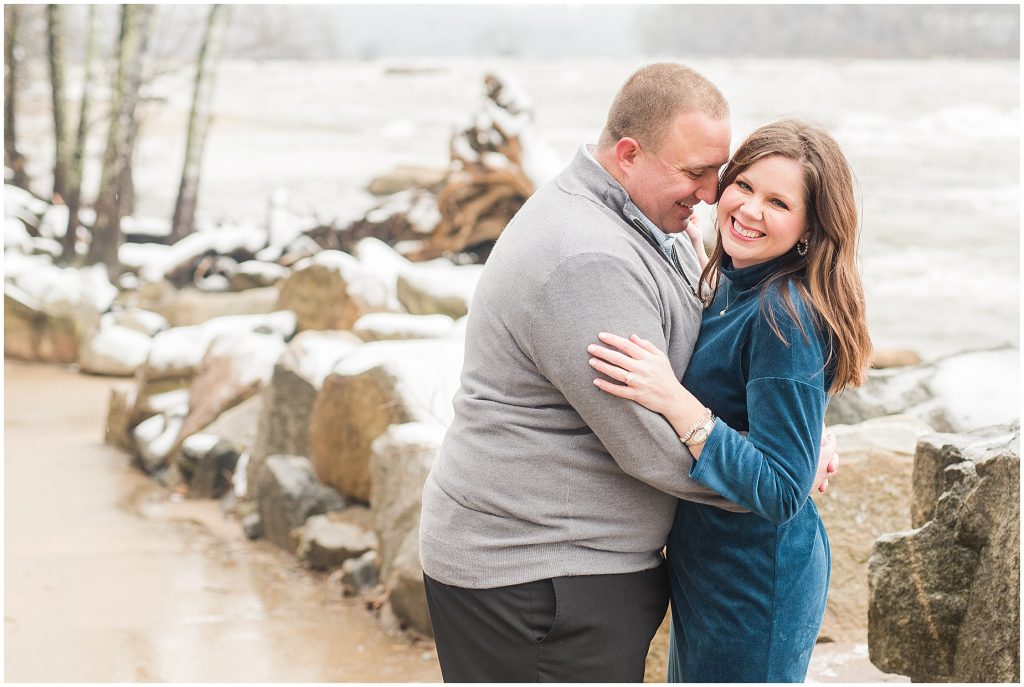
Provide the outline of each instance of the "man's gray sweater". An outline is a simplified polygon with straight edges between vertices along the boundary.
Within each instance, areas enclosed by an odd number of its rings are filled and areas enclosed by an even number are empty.
[[[666,419],[638,404],[600,391],[592,382],[599,375],[589,366],[587,348],[601,331],[645,337],[667,353],[678,376],[682,377],[699,331],[702,306],[670,262],[629,223],[635,211],[624,188],[603,169],[584,146],[564,171],[534,194],[506,227],[488,260],[475,293],[467,323],[465,357],[460,386],[454,400],[455,417],[424,488],[420,535],[421,560],[425,573],[441,583],[468,588],[491,588],[562,576],[636,572],[658,566],[679,498],[741,510],[687,477],[693,460]],[[675,246],[689,281],[696,285],[700,266],[686,240]]]

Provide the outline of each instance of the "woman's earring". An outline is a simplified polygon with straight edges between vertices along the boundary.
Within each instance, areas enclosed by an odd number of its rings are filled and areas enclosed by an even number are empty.
[[[809,242],[808,238],[797,242],[796,247],[797,253],[801,256],[806,256],[808,251],[808,246]]]

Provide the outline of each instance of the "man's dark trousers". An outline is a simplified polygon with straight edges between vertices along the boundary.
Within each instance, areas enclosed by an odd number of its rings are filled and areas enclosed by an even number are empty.
[[[666,614],[668,599],[667,569],[664,563],[654,569],[627,574],[562,577],[491,589],[469,589],[445,585],[424,575],[426,594],[442,675],[447,682],[642,682],[649,645]]]

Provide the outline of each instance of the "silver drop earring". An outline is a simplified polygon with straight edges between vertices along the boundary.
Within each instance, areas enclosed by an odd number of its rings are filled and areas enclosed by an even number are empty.
[[[796,247],[797,253],[802,257],[807,255],[808,249],[809,240],[805,239],[797,242]]]

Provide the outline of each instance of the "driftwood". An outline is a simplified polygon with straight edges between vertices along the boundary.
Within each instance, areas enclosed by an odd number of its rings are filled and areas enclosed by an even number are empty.
[[[421,250],[408,256],[412,259],[421,260],[459,253],[469,254],[480,261],[484,261],[504,227],[536,188],[523,169],[523,145],[518,132],[530,122],[531,114],[525,103],[515,97],[504,79],[489,73],[484,79],[488,101],[471,126],[456,133],[450,144],[450,175],[437,200],[441,221],[425,241]]]

